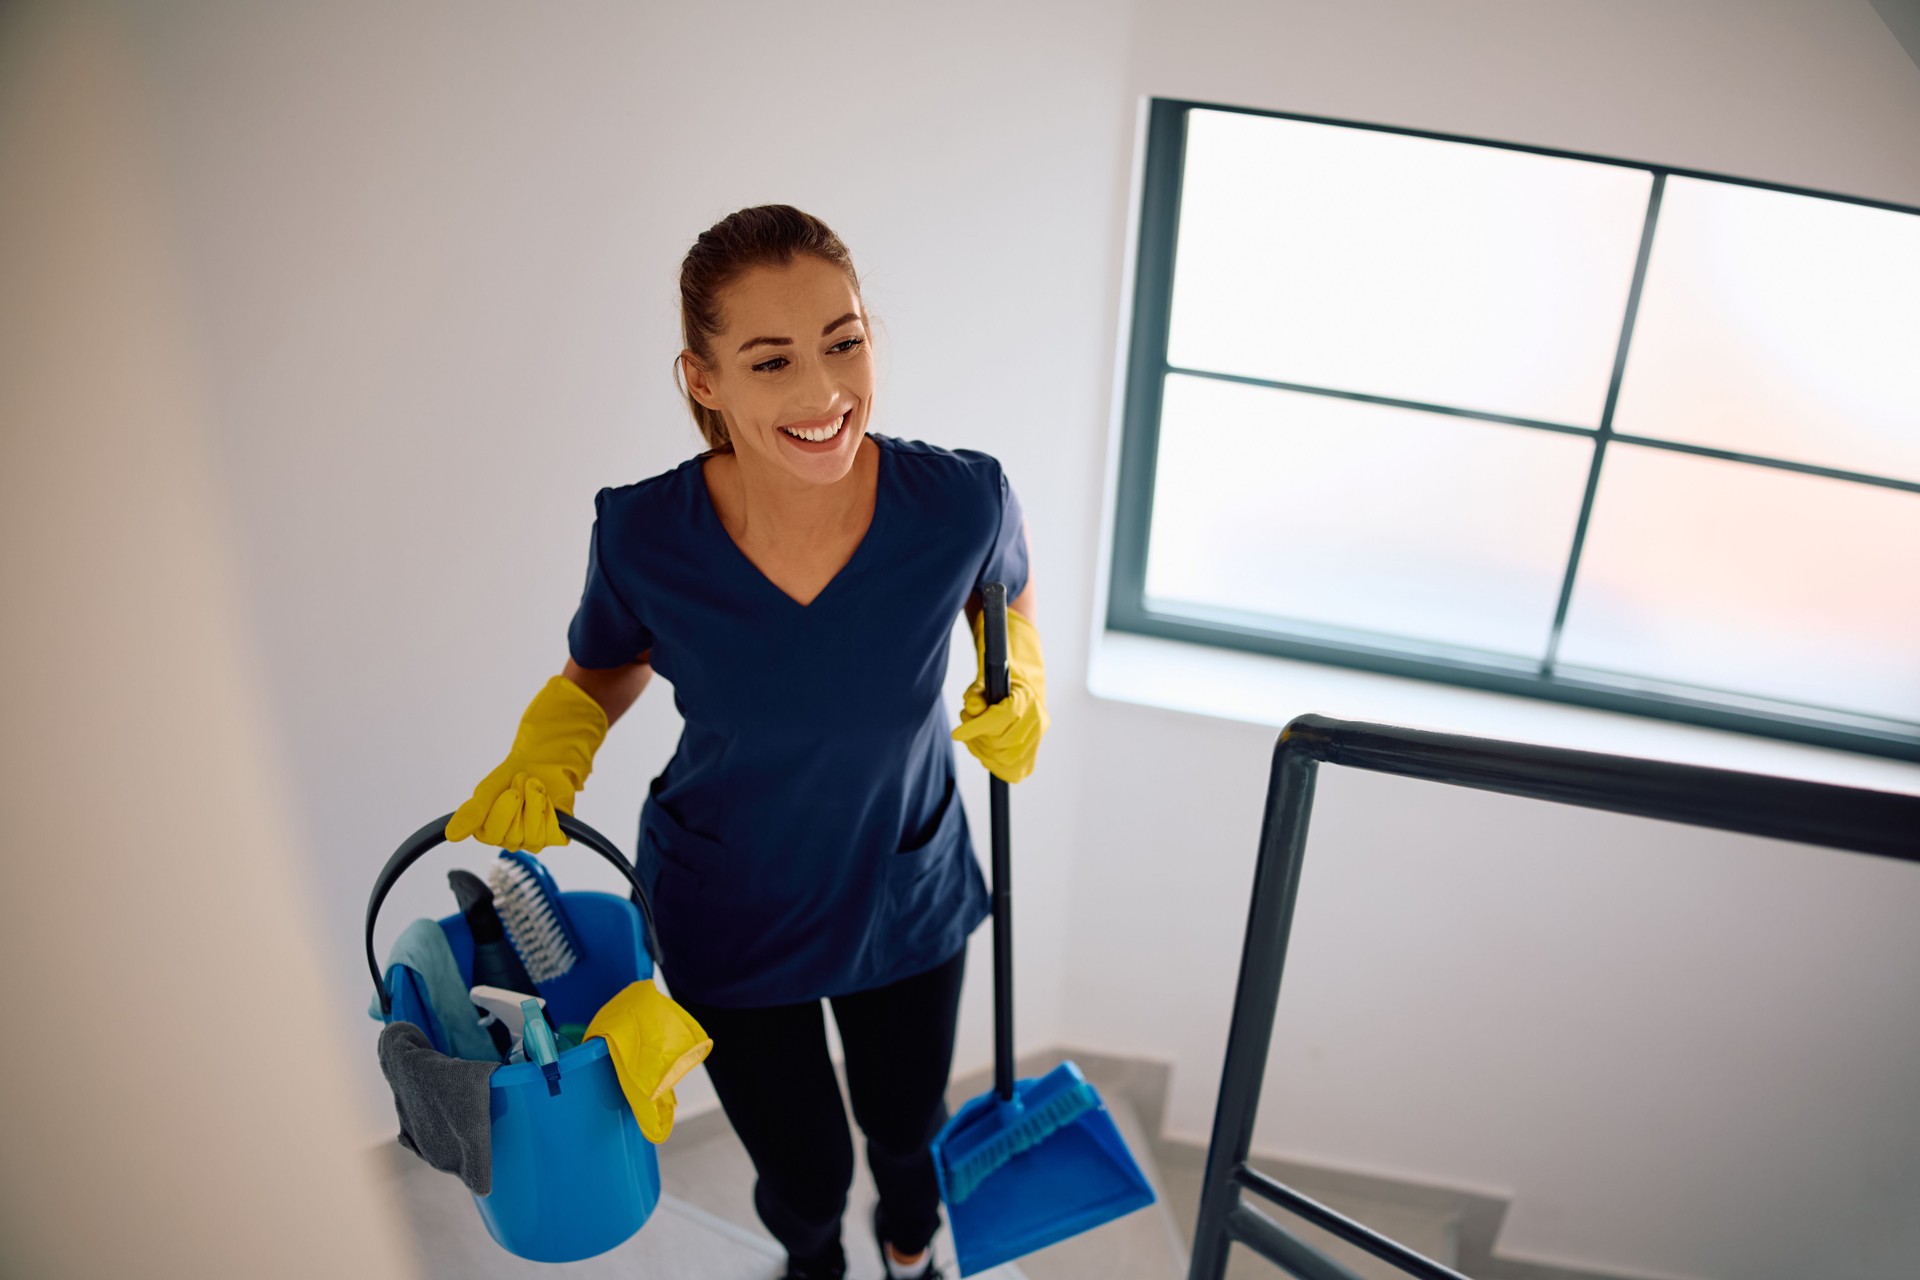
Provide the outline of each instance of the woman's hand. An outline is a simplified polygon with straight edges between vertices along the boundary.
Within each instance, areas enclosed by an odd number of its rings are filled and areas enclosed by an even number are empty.
[[[566,676],[554,676],[527,706],[508,757],[483,779],[448,822],[444,838],[454,842],[476,835],[487,844],[530,851],[570,843],[555,819],[555,811],[571,813],[576,793],[591,771],[593,758],[610,724],[601,704]]]
[[[1051,722],[1045,707],[1045,674],[1038,632],[1025,614],[1010,607],[1007,612],[1009,697],[990,707],[985,700],[984,613],[973,612],[972,623],[979,665],[977,678],[966,692],[959,726],[951,734],[996,776],[1011,784],[1022,780],[1033,772],[1040,740]],[[1030,605],[1031,588],[1023,592],[1019,603]]]

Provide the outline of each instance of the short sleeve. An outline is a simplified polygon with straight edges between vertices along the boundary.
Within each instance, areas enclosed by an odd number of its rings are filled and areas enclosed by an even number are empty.
[[[608,575],[602,552],[602,538],[606,523],[605,489],[596,498],[596,518],[590,539],[587,575],[581,599],[568,631],[569,653],[576,664],[587,669],[603,669],[628,665],[652,647],[653,636],[619,592]]]
[[[986,582],[999,581],[1005,585],[1009,601],[1018,597],[1026,587],[1029,572],[1028,551],[1023,511],[1020,502],[1002,470],[997,465],[994,469],[998,494],[998,519],[991,546],[973,586],[977,592]]]

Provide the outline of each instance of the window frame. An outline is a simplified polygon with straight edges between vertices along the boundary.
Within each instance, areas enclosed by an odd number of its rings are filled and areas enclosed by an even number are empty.
[[[1920,215],[1920,207],[1676,167],[1457,135],[1287,112],[1158,97],[1148,100],[1122,413],[1106,623],[1109,629],[1586,707],[1920,763],[1920,723],[1804,706],[1759,696],[1716,692],[1646,677],[1597,678],[1555,670],[1555,661],[1608,443],[1614,441],[1919,493],[1918,482],[1613,431],[1613,419],[1667,177],[1698,179]],[[1652,174],[1651,192],[1604,407],[1597,427],[1588,428],[1173,366],[1167,357],[1188,116],[1198,109],[1373,131],[1632,168]],[[1169,374],[1186,374],[1587,436],[1596,443],[1543,662],[1321,628],[1282,631],[1221,612],[1207,619],[1153,610],[1144,592],[1164,380]]]

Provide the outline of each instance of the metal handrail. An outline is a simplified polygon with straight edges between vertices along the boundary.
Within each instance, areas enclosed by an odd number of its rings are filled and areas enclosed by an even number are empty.
[[[1313,1248],[1242,1198],[1248,1190],[1300,1215],[1330,1233],[1422,1280],[1466,1280],[1459,1274],[1250,1168],[1250,1147],[1300,877],[1318,765],[1322,762],[1549,801],[1876,855],[1920,864],[1920,797],[1667,762],[1303,715],[1286,725],[1275,747],[1230,1029],[1187,1280],[1224,1280],[1230,1243],[1237,1240],[1302,1280],[1354,1280],[1347,1268]]]

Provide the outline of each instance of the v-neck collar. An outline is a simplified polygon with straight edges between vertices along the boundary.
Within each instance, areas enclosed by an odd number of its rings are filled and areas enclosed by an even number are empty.
[[[699,507],[735,561],[770,592],[791,607],[804,612],[813,609],[860,563],[876,539],[875,534],[889,505],[886,501],[886,486],[889,452],[880,435],[869,432],[866,437],[874,442],[877,450],[874,507],[866,530],[850,557],[809,602],[803,604],[772,581],[740,547],[720,517],[705,475],[704,465],[707,453],[692,459],[693,480]]]

